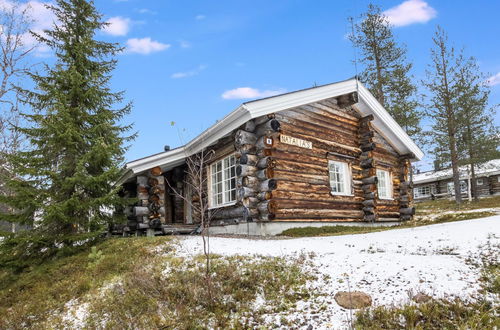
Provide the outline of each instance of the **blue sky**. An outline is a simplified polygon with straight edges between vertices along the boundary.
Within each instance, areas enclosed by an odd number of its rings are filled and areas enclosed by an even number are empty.
[[[112,82],[114,90],[126,90],[126,98],[134,103],[132,114],[126,119],[134,124],[139,135],[126,155],[128,161],[162,151],[164,145],[176,146],[192,138],[246,100],[285,91],[290,91],[346,79],[356,74],[352,63],[354,51],[349,41],[344,37],[351,31],[348,16],[358,17],[366,8],[369,1],[309,1],[304,0],[278,1],[238,1],[96,0],[97,8],[111,24],[107,31],[100,32],[100,38],[122,44],[127,49],[119,58],[119,63]],[[448,32],[450,40],[457,48],[465,47],[465,54],[476,56],[482,69],[491,76],[498,75],[492,82],[491,104],[500,104],[500,29],[498,21],[500,1],[482,0],[473,1],[393,0],[373,2],[387,12],[396,27],[394,31],[399,41],[408,45],[408,58],[414,62],[414,74],[417,79],[424,79],[431,46],[431,38],[438,23]],[[493,121],[500,124],[498,112]]]

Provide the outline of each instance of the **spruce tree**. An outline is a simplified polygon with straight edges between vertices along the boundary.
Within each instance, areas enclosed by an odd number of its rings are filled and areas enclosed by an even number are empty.
[[[420,113],[416,99],[417,89],[411,74],[412,64],[407,61],[406,56],[407,51],[405,47],[397,44],[389,21],[381,12],[380,8],[370,3],[367,12],[363,14],[361,23],[355,25],[355,33],[349,37],[353,44],[361,53],[360,63],[364,66],[359,78],[368,88],[379,102],[383,105],[403,129],[414,138],[418,138],[421,131],[420,124]]]
[[[35,86],[34,90],[21,90],[25,104],[31,108],[31,112],[23,114],[28,125],[18,128],[26,137],[30,145],[29,149],[19,152],[10,159],[17,177],[7,183],[14,195],[5,201],[17,212],[3,215],[3,219],[33,226],[33,230],[23,234],[43,242],[43,248],[70,246],[82,238],[99,232],[112,221],[112,212],[125,202],[117,194],[119,187],[113,186],[119,176],[126,142],[133,137],[124,135],[131,127],[122,125],[120,121],[131,109],[130,103],[120,107],[124,93],[111,91],[110,86],[111,73],[116,65],[115,55],[121,50],[117,45],[97,40],[94,35],[105,25],[91,0],[57,0],[54,6],[49,6],[59,22],[43,34],[34,34],[38,41],[47,45],[53,50],[56,60],[53,66],[46,66],[42,74],[30,74]]]
[[[454,186],[456,204],[461,204],[461,196],[459,174],[459,156],[458,143],[460,124],[458,100],[459,90],[459,85],[457,81],[457,73],[463,64],[463,57],[461,54],[457,55],[453,47],[449,47],[447,35],[439,26],[433,38],[434,47],[431,51],[431,62],[426,72],[427,80],[422,82],[427,88],[430,94],[429,103],[427,106],[427,115],[433,120],[432,129],[427,133],[431,136],[433,143],[433,148],[431,151],[434,155],[436,161],[440,164],[451,164]]]
[[[459,120],[459,131],[458,148],[461,160],[460,163],[468,165],[471,178],[471,190],[476,200],[478,199],[477,188],[477,184],[475,171],[478,166],[488,161],[499,157],[500,130],[490,119],[494,117],[495,111],[495,107],[488,108],[488,102],[490,90],[486,82],[487,77],[481,72],[479,67],[475,58],[471,57],[463,61],[463,65],[458,68],[456,78],[458,95],[457,104],[459,111],[458,122]]]

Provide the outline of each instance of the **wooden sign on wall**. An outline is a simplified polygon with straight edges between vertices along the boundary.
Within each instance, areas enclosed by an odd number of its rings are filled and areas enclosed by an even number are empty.
[[[280,137],[280,142],[291,145],[297,146],[302,148],[311,149],[312,149],[312,142],[297,138],[281,134]]]

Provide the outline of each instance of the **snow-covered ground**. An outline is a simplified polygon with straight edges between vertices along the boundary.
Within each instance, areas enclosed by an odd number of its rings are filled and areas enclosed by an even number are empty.
[[[223,255],[239,254],[243,255],[294,256],[304,253],[314,253],[313,261],[314,267],[308,270],[318,272],[318,279],[310,284],[312,290],[326,294],[313,301],[301,302],[296,311],[286,317],[290,319],[305,319],[303,324],[310,324],[315,327],[341,329],[346,327],[349,312],[337,305],[333,298],[334,294],[339,291],[356,290],[362,291],[372,296],[374,305],[402,304],[409,301],[409,294],[422,292],[435,297],[456,296],[466,299],[475,294],[479,288],[478,271],[465,261],[470,257],[477,257],[480,252],[479,246],[484,245],[489,241],[494,244],[500,243],[500,215],[486,218],[440,224],[408,229],[398,229],[375,233],[339,236],[287,239],[265,240],[214,237],[210,239],[211,252]],[[181,239],[179,253],[189,255],[202,253],[201,237],[186,237]],[[273,320],[279,320],[280,315],[276,315]]]

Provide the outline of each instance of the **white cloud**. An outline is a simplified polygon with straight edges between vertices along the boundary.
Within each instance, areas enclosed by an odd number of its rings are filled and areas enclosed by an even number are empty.
[[[180,41],[180,47],[183,48],[189,48],[191,47],[191,43],[187,41]]]
[[[127,51],[131,53],[137,53],[146,55],[151,53],[156,52],[162,51],[167,49],[172,45],[168,44],[164,44],[153,40],[149,37],[144,38],[134,38],[127,40]]]
[[[29,18],[32,22],[29,27],[30,30],[40,35],[44,35],[44,30],[52,28],[53,25],[58,23],[55,16],[51,10],[45,7],[53,2],[42,2],[35,0],[18,3],[8,0],[0,0],[0,11],[3,12],[9,11],[15,8],[20,13],[25,11]],[[22,38],[23,46],[27,49],[34,49],[33,55],[42,57],[50,55],[50,48],[47,46],[38,42],[31,33],[27,32],[22,34]]]
[[[116,17],[112,17],[106,21],[107,25],[103,28],[103,31],[107,34],[114,36],[126,36],[130,29],[130,24],[131,22],[129,18],[126,18],[118,16]]]
[[[201,14],[198,15],[194,17],[196,18],[194,19],[198,20],[202,20],[206,18],[206,16]]]
[[[197,75],[202,71],[206,69],[206,67],[205,65],[201,65],[194,69],[189,71],[183,72],[178,72],[171,75],[171,78],[176,79],[190,77]]]
[[[404,26],[416,23],[425,23],[432,19],[436,17],[437,11],[429,5],[426,1],[420,0],[407,0],[400,4],[383,12],[383,13],[388,19],[391,24],[397,27]]]
[[[138,10],[139,13],[144,14],[149,14],[154,15],[157,13],[154,11],[146,8],[142,8]]]
[[[223,99],[241,99],[258,98],[262,98],[276,95],[281,94],[286,92],[286,89],[264,90],[259,90],[254,88],[248,87],[240,87],[235,89],[227,90],[221,95]]]
[[[493,86],[498,85],[500,84],[500,72],[496,74],[487,79],[487,83],[489,86]]]

